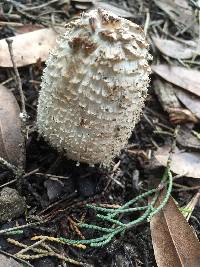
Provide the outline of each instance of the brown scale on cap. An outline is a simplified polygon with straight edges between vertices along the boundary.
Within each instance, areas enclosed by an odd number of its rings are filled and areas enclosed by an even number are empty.
[[[98,11],[98,13],[101,19],[102,24],[104,25],[109,24],[114,24],[112,25],[119,23],[120,21],[120,19],[112,14],[107,12],[107,11],[104,10],[99,8]]]
[[[90,37],[88,36],[83,36],[81,37],[76,37],[71,40],[68,42],[70,47],[75,51],[73,52],[77,52],[77,50],[81,49],[85,54],[89,54],[93,52],[96,48],[97,47],[96,44],[88,39]]]

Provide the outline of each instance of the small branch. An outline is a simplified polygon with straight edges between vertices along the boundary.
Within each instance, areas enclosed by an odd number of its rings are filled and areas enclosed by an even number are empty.
[[[20,234],[21,232],[21,230],[26,229],[24,228],[35,226],[40,224],[43,222],[35,222],[27,224],[14,227],[1,230],[0,231],[0,235],[9,235],[13,233],[14,232],[16,234],[18,230]]]
[[[16,178],[17,178],[21,177],[24,173],[23,169],[19,168],[18,168],[10,163],[4,159],[0,157],[0,164],[7,168],[8,169],[12,171]]]
[[[21,100],[21,109],[22,113],[21,114],[21,118],[23,122],[26,122],[27,116],[25,105],[25,97],[22,89],[22,85],[20,77],[15,60],[14,59],[13,49],[12,45],[13,41],[14,40],[10,39],[7,38],[6,40],[8,47],[10,55],[11,60],[13,65],[13,67],[16,77],[18,88]]]
[[[27,246],[18,252],[16,252],[18,253],[14,255],[17,257],[22,254],[28,251],[29,250],[31,250],[42,243],[46,240],[46,237],[44,237],[44,238],[40,240],[29,246]]]

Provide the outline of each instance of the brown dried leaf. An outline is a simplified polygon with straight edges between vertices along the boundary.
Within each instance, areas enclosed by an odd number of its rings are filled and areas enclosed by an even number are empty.
[[[9,267],[18,267],[22,266],[22,265],[13,259],[9,257],[3,256],[5,255],[0,254],[0,266]]]
[[[181,145],[182,147],[192,149],[196,151],[200,151],[200,140],[193,134],[191,129],[189,127],[185,126],[181,126],[179,131],[178,132],[177,139],[177,143]]]
[[[162,211],[155,215],[152,219],[150,223],[151,232],[154,251],[155,257],[158,267],[184,267],[188,266],[195,267],[199,267],[200,257],[200,244],[197,238],[192,229],[185,219],[182,213],[181,213],[172,197],[170,197],[168,202],[162,210]],[[164,194],[162,194],[157,201],[157,205],[160,204]]]
[[[168,110],[170,122],[173,124],[180,124],[190,122],[194,123],[198,123],[199,121],[196,117],[190,110],[182,108],[169,108]]]
[[[177,41],[164,39],[153,37],[153,40],[157,48],[164,54],[170,57],[177,59],[187,59],[191,58],[194,54],[200,52],[198,51],[197,50],[197,43],[196,43],[193,41],[184,41],[184,43],[181,43]]]
[[[11,92],[6,88],[4,86],[0,86],[0,157],[4,159],[14,165],[19,167],[23,167],[25,159],[24,152],[24,139],[21,130],[20,110],[17,102],[15,98]]]
[[[182,151],[177,148],[176,148],[174,153],[172,156],[171,170],[175,173],[179,175],[188,176],[186,177],[200,178],[200,153],[194,152],[186,152]],[[167,166],[167,160],[169,156],[170,147],[168,146],[163,146],[158,149],[155,153],[155,157],[158,162],[163,166]]]
[[[158,65],[152,65],[152,69],[153,71],[164,79],[188,91],[197,95],[198,96],[200,96],[200,73],[198,70],[192,69],[187,69],[183,67],[164,65],[165,64],[162,64]]]
[[[182,108],[182,107],[176,95],[176,91],[172,84],[156,79],[153,83],[153,87],[156,94],[164,110],[168,112],[169,113],[170,121],[171,123],[178,124],[188,122],[198,123],[198,120],[195,115],[189,110]]]
[[[158,98],[160,103],[162,106],[164,110],[168,112],[170,108],[181,108],[181,105],[174,91],[173,86],[173,85],[164,81],[159,80],[161,79],[157,79],[153,81],[153,85],[154,91]]]
[[[198,97],[194,95],[184,91],[180,89],[174,88],[176,95],[179,99],[195,116],[200,119],[200,97]]]
[[[49,52],[56,44],[56,39],[59,35],[52,29],[44,28],[46,29],[42,29],[18,35],[10,38],[13,40],[13,51],[16,63],[18,67],[36,63],[40,58],[43,62],[47,59]],[[1,39],[0,42],[0,67],[12,67],[12,63],[10,57],[9,51],[8,50],[8,46],[5,39]]]

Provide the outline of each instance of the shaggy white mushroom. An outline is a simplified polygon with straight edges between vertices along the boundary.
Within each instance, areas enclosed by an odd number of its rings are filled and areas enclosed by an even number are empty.
[[[149,55],[148,48],[143,31],[139,26],[129,21],[104,10],[98,9],[83,14],[78,18],[68,23],[66,27],[66,33],[60,38],[57,48],[52,52],[47,61],[42,81],[38,107],[37,124],[39,132],[51,145],[61,151],[65,151],[67,157],[74,160],[91,164],[100,163],[106,166],[110,165],[114,156],[119,154],[120,150],[125,146],[133,128],[138,120],[147,94],[147,90],[149,79],[150,68],[148,64]]]

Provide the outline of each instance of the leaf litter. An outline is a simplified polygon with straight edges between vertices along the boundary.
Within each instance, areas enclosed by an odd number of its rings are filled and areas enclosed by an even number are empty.
[[[193,105],[193,103],[196,99],[195,103],[197,107],[199,104],[197,100],[194,95],[194,101],[190,98],[186,98],[187,97],[187,93],[185,93],[185,102],[184,104],[186,104],[186,101],[190,103],[191,110],[188,105],[185,105],[189,110],[182,106],[179,100],[177,95],[177,91],[173,85],[169,83],[156,79],[153,83],[153,87],[154,91],[158,98],[162,106],[164,111],[168,112],[170,120],[171,123],[176,124],[184,123],[189,122],[198,123],[199,119],[198,121],[196,114],[198,113],[198,107],[196,110],[194,105],[194,108]]]
[[[172,197],[170,197],[168,202],[160,213],[156,214],[152,219],[150,225],[151,233],[155,256],[158,267],[187,267],[185,266],[197,267],[199,266],[200,258],[200,244],[194,232],[186,220]],[[159,204],[162,200],[162,194],[158,199],[157,204]]]
[[[195,16],[194,10],[192,8],[189,4],[187,0],[154,0],[155,4],[166,13],[170,18],[172,22],[176,24],[179,28],[182,31],[187,29],[192,35],[196,37],[199,33],[199,29],[196,17]]]

